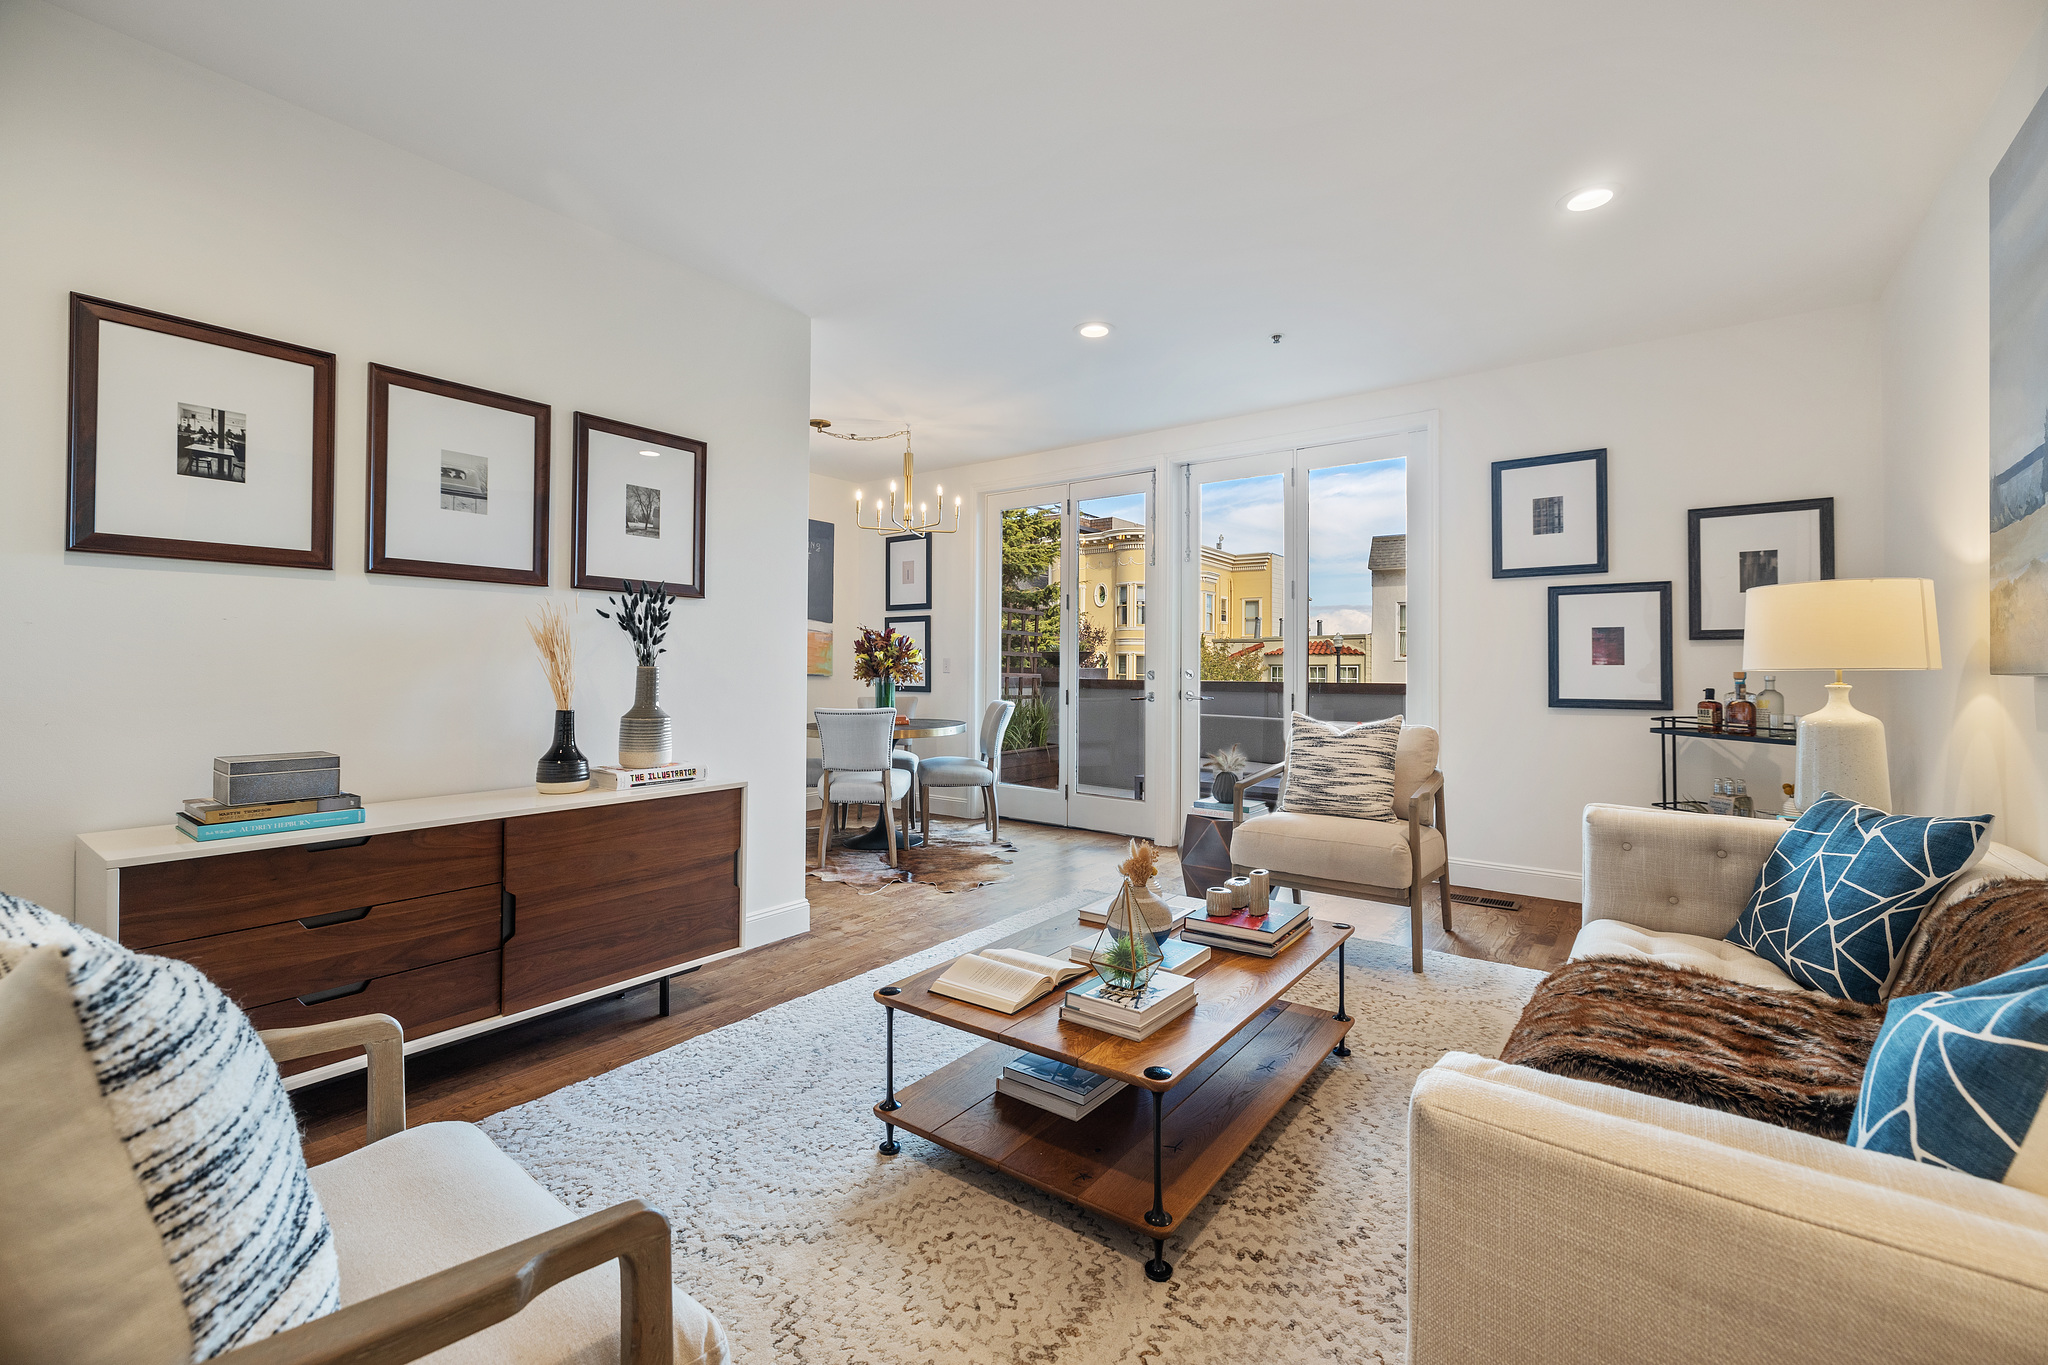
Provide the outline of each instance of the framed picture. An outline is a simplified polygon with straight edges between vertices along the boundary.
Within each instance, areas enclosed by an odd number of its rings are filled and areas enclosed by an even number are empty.
[[[931,540],[923,535],[888,537],[885,546],[885,611],[930,609],[932,605],[930,582],[931,564]]]
[[[833,648],[833,632],[829,630],[808,630],[807,635],[807,677],[831,677],[834,671]]]
[[[320,569],[333,568],[335,361],[334,354],[73,293],[70,297],[69,461],[66,547],[73,550]]]
[[[1549,706],[1556,708],[1623,709],[1670,711],[1674,703],[1672,582],[1661,582],[1550,587],[1549,592]]]
[[[1834,578],[1834,499],[1822,498],[1691,510],[1688,514],[1689,585],[1689,638],[1693,640],[1742,640],[1746,593],[1751,587]]]
[[[892,627],[900,634],[908,635],[917,645],[924,663],[924,669],[919,681],[913,684],[898,684],[897,692],[928,693],[932,692],[930,644],[930,615],[914,615],[909,616],[884,616],[885,626]]]
[[[1492,463],[1492,577],[1505,578],[1607,573],[1608,569],[1608,536],[1607,451],[1600,449]]]
[[[708,446],[702,441],[579,412],[574,415],[574,587],[623,592],[626,580],[662,582],[674,596],[700,598],[705,595],[705,495]]]
[[[548,527],[551,411],[549,405],[374,364],[369,366],[368,538],[367,572],[540,586],[548,583]]]
[[[835,523],[810,518],[808,536],[808,620],[826,623],[833,622],[835,531]]]

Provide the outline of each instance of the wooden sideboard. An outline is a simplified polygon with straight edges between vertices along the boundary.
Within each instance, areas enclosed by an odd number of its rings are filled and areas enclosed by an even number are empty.
[[[165,826],[80,835],[75,855],[76,920],[130,947],[191,962],[219,984],[263,1028],[289,1027],[371,1013],[390,1013],[405,1026],[409,1053],[675,973],[740,949],[745,783],[692,783],[637,792],[540,796],[533,788],[367,805],[364,824],[198,843]],[[294,1085],[360,1067],[362,1058],[330,1054],[286,1065]]]

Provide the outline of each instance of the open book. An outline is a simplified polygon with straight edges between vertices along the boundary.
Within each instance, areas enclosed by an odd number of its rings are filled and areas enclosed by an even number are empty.
[[[1067,981],[1090,974],[1091,967],[1016,949],[986,949],[956,959],[929,989],[933,992],[1012,1015]]]

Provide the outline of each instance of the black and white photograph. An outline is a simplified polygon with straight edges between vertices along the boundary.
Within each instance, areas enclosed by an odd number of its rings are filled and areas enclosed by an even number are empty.
[[[1834,578],[1834,499],[1814,499],[1696,509],[1688,511],[1689,638],[1693,640],[1742,640],[1747,591],[1756,587]]]
[[[884,616],[885,626],[894,628],[898,634],[909,636],[917,645],[924,663],[922,672],[915,683],[897,685],[897,692],[930,693],[932,689],[930,657],[931,616],[922,614],[909,616]]]
[[[444,449],[441,453],[440,486],[440,505],[443,510],[481,514],[488,514],[488,480],[489,462],[487,457]]]
[[[74,293],[71,307],[69,488],[66,548],[79,551],[304,568],[332,569],[336,362],[332,353]]]
[[[1602,449],[1495,462],[1491,466],[1492,502],[1492,576],[1505,578],[1607,573],[1608,567],[1606,450]]]
[[[627,484],[625,496],[625,529],[627,534],[652,539],[659,539],[661,535],[661,489]]]
[[[1549,588],[1549,707],[1562,708],[1670,711],[1674,701],[1672,582],[1663,582],[1560,586]]]
[[[246,483],[247,417],[241,412],[181,402],[177,406],[176,470],[178,475],[242,483]]]
[[[885,610],[928,610],[932,605],[930,580],[932,556],[930,538],[922,535],[904,535],[885,538]]]
[[[629,581],[663,581],[673,596],[702,598],[704,590],[707,446],[703,441],[580,411],[574,415],[573,530],[572,587],[617,592]]]
[[[370,377],[369,539],[366,556],[368,572],[536,586],[547,584],[547,526],[550,410],[547,404],[372,363]]]

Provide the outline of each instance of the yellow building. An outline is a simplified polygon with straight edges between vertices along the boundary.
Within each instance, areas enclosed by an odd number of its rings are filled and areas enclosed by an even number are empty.
[[[1277,611],[1284,574],[1284,556],[1270,552],[1239,554],[1224,551],[1219,545],[1202,547],[1200,567],[1199,628],[1204,644],[1220,644],[1236,652],[1270,640],[1274,650],[1268,662],[1267,677],[1278,682],[1283,676],[1277,644],[1284,625]]]
[[[1144,526],[1119,518],[1083,518],[1078,531],[1080,619],[1085,633],[1100,640],[1092,654],[1080,660],[1083,668],[1101,668],[1109,678],[1142,679],[1146,673],[1146,598],[1147,546]]]

